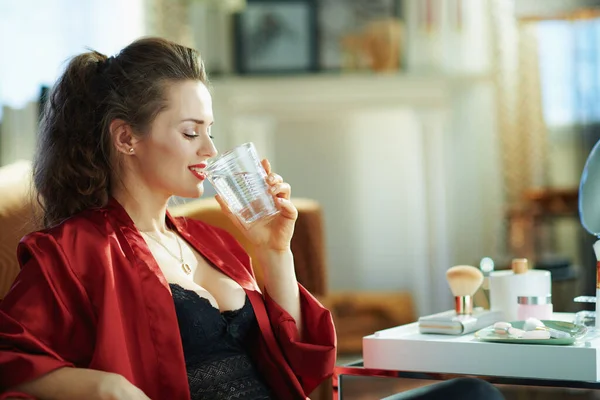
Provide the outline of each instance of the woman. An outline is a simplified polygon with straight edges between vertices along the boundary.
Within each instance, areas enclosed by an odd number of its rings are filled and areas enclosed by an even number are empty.
[[[166,208],[172,195],[190,198],[202,196],[206,161],[217,154],[210,133],[213,117],[205,70],[197,52],[162,39],[144,38],[133,43],[112,58],[93,51],[74,57],[53,89],[44,112],[33,180],[44,211],[45,229],[24,237],[17,250],[22,270],[0,306],[0,392],[10,390],[3,396],[47,399],[302,399],[332,373],[335,360],[335,335],[330,313],[296,281],[290,243],[298,212],[290,201],[290,186],[263,161],[270,189],[281,212],[274,218],[244,232],[257,249],[264,277],[264,292],[257,285],[248,255],[227,232],[197,221],[171,217]],[[222,208],[233,219],[226,205],[219,200]]]

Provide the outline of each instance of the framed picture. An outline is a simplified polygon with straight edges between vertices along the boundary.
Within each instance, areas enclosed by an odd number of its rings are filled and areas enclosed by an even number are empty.
[[[237,72],[243,74],[263,74],[309,72],[317,69],[317,38],[316,9],[315,0],[247,0],[246,6],[243,11],[234,16],[235,48],[235,61]]]
[[[364,61],[360,58],[368,58],[369,55],[360,54],[369,45],[376,42],[372,39],[379,39],[383,43],[395,43],[400,47],[404,35],[402,22],[403,16],[404,0],[317,0],[317,20],[319,35],[319,68],[323,70],[356,69],[365,68]],[[372,49],[377,53],[381,53],[383,49]]]

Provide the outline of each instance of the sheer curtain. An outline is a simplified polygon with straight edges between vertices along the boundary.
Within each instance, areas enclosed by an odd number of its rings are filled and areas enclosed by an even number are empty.
[[[144,0],[83,0],[79,1],[63,0],[21,0],[0,2],[0,77],[0,166],[22,158],[29,159],[32,155],[37,125],[38,100],[42,86],[51,86],[65,66],[68,59],[89,47],[110,55],[145,33]]]

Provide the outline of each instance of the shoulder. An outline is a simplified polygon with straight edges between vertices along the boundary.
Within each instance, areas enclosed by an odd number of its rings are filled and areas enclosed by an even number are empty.
[[[89,249],[89,243],[95,243],[99,244],[107,241],[109,236],[114,230],[110,222],[105,209],[94,209],[86,210],[67,219],[59,224],[49,228],[33,232],[23,237],[20,242],[18,248],[18,257],[22,263],[26,262],[25,258],[30,257],[38,252],[51,253],[62,252],[62,249]]]

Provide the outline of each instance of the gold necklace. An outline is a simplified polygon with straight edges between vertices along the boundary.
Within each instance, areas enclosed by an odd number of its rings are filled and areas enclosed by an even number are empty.
[[[182,248],[181,244],[177,235],[174,235],[179,248],[180,257],[179,258],[171,252],[169,248],[164,245],[160,240],[156,238],[148,232],[141,232],[153,240],[165,249],[169,254],[180,262],[180,266],[184,273],[187,275],[191,274],[192,271],[190,266],[184,261]]]

